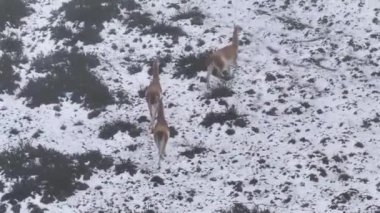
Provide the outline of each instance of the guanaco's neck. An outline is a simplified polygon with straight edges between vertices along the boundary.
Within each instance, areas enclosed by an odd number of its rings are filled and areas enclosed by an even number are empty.
[[[159,67],[158,63],[154,63],[153,68],[152,66],[153,76],[153,82],[159,83]]]
[[[237,30],[235,28],[233,34],[232,45],[236,48],[238,48],[239,44],[239,34]]]
[[[158,83],[159,83],[160,78],[159,80],[159,74],[158,73],[156,74],[157,73],[153,73],[153,82]]]

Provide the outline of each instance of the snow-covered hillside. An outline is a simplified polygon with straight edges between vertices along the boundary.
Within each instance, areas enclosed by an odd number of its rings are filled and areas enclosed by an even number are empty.
[[[25,0],[26,7],[18,0],[0,0],[0,153],[0,212],[251,212],[304,212],[380,212],[380,2],[375,0],[216,0],[204,1],[172,0]],[[164,91],[165,114],[171,130],[166,159],[157,170],[157,150],[149,130],[149,112],[144,96],[144,89],[152,79],[149,71],[152,60],[158,57],[161,63],[160,81]],[[212,78],[213,92],[207,90],[205,80],[206,75],[204,62],[208,52],[225,46],[231,41],[234,23],[242,27],[236,76],[222,86],[217,78]]]

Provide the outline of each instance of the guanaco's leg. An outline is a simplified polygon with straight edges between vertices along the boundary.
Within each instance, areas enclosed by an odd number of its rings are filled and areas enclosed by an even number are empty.
[[[208,67],[207,76],[207,89],[210,89],[210,79],[212,71],[212,70],[211,66],[209,69]]]

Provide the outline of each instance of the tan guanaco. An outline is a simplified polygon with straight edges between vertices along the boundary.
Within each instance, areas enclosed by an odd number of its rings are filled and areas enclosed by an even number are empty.
[[[232,43],[212,53],[211,54],[208,59],[207,64],[207,87],[209,90],[210,86],[210,78],[213,73],[214,69],[216,71],[215,74],[219,79],[221,79],[225,80],[231,76],[230,69],[231,65],[237,65],[237,58],[239,43],[239,34],[242,30],[241,26],[235,25],[234,24],[234,29],[233,34]]]
[[[161,165],[161,161],[166,155],[166,147],[168,140],[170,136],[170,130],[167,123],[165,119],[164,111],[164,107],[162,101],[162,99],[159,100],[158,110],[157,121],[155,126],[153,130],[154,140],[157,146],[158,150],[159,158],[158,165],[159,169]]]
[[[145,93],[145,97],[147,102],[151,118],[150,127],[151,131],[153,131],[154,123],[156,119],[157,115],[158,107],[160,99],[161,101],[162,95],[162,91],[160,83],[159,74],[159,64],[158,60],[157,60],[153,62],[153,65],[151,69],[152,70],[153,78],[150,84],[146,89]]]

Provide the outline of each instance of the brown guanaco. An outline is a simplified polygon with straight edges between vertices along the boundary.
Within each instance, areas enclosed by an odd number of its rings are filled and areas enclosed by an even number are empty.
[[[165,119],[164,110],[162,99],[159,100],[158,109],[157,121],[153,130],[154,140],[157,146],[158,150],[159,158],[158,165],[160,168],[161,164],[161,160],[166,156],[166,147],[168,140],[170,136],[170,130],[167,123]]]
[[[208,59],[207,66],[207,88],[210,88],[210,77],[214,70],[216,71],[215,74],[217,78],[225,80],[227,79],[231,76],[230,73],[230,69],[231,65],[237,65],[237,58],[239,43],[239,34],[242,30],[241,26],[235,25],[234,26],[233,36],[232,39],[232,43],[212,53],[211,54]]]
[[[151,69],[152,70],[153,78],[150,84],[146,89],[145,93],[145,97],[147,102],[151,118],[150,127],[151,131],[153,131],[154,122],[155,122],[157,115],[158,107],[160,99],[161,101],[162,95],[162,91],[160,83],[159,74],[159,64],[158,60],[157,60],[153,62],[153,65]]]

